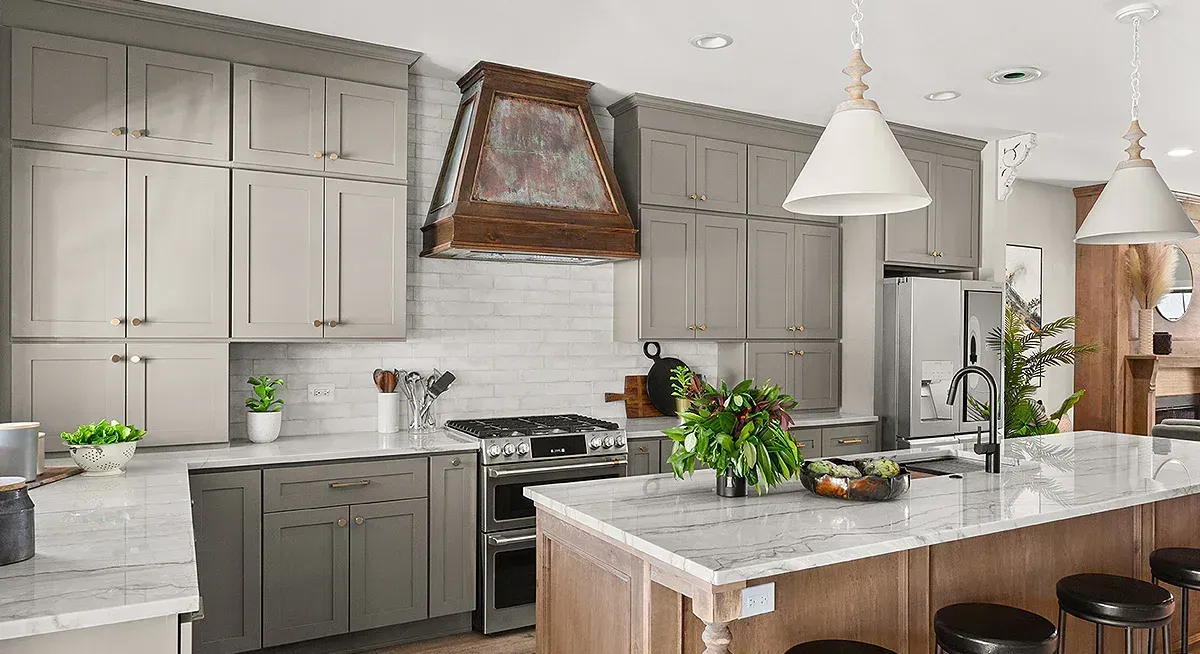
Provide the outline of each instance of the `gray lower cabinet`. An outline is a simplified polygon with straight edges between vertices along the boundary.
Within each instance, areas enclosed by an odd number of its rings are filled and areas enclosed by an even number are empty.
[[[878,432],[878,427],[876,423],[822,428],[822,457],[833,457],[874,452],[881,450]]]
[[[822,429],[818,428],[794,428],[789,431],[789,435],[796,444],[798,449],[803,457],[808,458],[818,458],[822,456],[821,451],[821,447],[823,443],[822,434]]]
[[[429,599],[428,614],[430,618],[472,611],[476,605],[476,552],[478,538],[477,511],[478,456],[475,452],[430,457],[429,463]]]
[[[635,476],[658,473],[661,469],[661,460],[660,439],[639,439],[628,442],[628,476]]]
[[[126,421],[126,345],[122,343],[17,343],[12,345],[12,419],[17,420],[37,420],[47,435],[45,444],[48,451],[64,451],[65,447],[57,436],[64,431],[73,431],[81,424],[91,423],[103,418]],[[219,382],[219,388],[227,388],[228,376]]]
[[[428,523],[428,504],[426,499],[413,499],[351,506],[349,565],[349,631],[356,631],[420,620],[428,617],[428,562],[429,546]]]
[[[932,203],[924,208],[899,214],[888,214],[885,221],[885,262],[939,268],[947,267],[964,269],[977,267],[979,259],[980,187],[981,164],[978,160],[914,151],[906,151],[910,161],[932,198]]]
[[[128,48],[128,102],[126,147],[128,151],[192,157],[228,161],[230,149],[230,62],[134,47]]]
[[[262,645],[262,567],[262,523],[261,472],[257,470],[195,474],[190,480],[198,581],[205,617],[193,624],[193,651],[197,654],[233,654],[261,649]]]
[[[268,647],[344,633],[349,630],[350,566],[350,506],[334,507],[270,513],[263,516],[263,607],[262,616],[263,646]]]

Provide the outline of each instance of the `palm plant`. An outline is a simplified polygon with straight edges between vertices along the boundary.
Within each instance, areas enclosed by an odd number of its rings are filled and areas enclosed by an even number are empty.
[[[1043,348],[1044,340],[1054,338],[1074,329],[1077,323],[1077,317],[1068,316],[1048,323],[1035,330],[1018,311],[1006,306],[1004,326],[987,335],[987,346],[1003,355],[1003,400],[1005,437],[1011,437],[1058,433],[1057,421],[1081,399],[1085,391],[1080,389],[1064,400],[1056,411],[1048,413],[1045,407],[1036,397],[1037,388],[1032,381],[1042,377],[1048,369],[1063,365],[1073,365],[1079,356],[1097,352],[1099,348],[1095,343],[1076,344],[1063,340]],[[975,405],[986,419],[991,407]]]

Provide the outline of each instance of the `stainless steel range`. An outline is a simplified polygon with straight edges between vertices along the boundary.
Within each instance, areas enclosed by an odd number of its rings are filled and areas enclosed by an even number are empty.
[[[472,420],[450,420],[444,424],[448,430],[483,440],[480,473],[479,587],[475,626],[486,634],[533,625],[535,620],[536,580],[536,519],[534,504],[523,495],[524,487],[567,482],[622,477],[627,475],[627,450],[625,433],[614,423],[578,415],[552,415]]]

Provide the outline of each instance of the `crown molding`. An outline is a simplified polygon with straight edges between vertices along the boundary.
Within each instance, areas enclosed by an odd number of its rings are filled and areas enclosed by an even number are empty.
[[[211,30],[253,39],[303,47],[309,49],[354,56],[410,66],[422,56],[420,52],[315,33],[291,28],[135,0],[40,0],[46,3],[95,11],[187,27]]]

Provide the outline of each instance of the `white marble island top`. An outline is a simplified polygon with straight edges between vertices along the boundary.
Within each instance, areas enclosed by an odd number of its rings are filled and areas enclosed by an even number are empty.
[[[544,511],[610,537],[634,552],[645,554],[714,586],[744,581],[1133,506],[1200,492],[1200,443],[1098,432],[1077,433],[1009,440],[1003,454],[1029,462],[1005,467],[999,475],[971,471],[958,479],[945,476],[913,480],[909,493],[888,503],[856,503],[816,496],[794,481],[759,498],[752,489],[745,498],[721,498],[715,494],[713,471],[698,471],[691,480],[679,481],[667,474],[526,488],[525,493]]]
[[[0,567],[0,640],[191,612],[200,608],[191,517],[188,471],[477,450],[479,443],[437,432],[422,435],[365,433],[283,437],[271,444],[236,443],[231,445],[163,452],[141,447],[123,475],[108,477],[74,477],[34,489],[36,555],[28,561]]]

